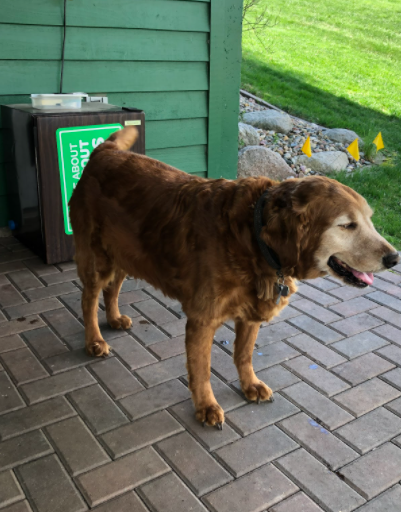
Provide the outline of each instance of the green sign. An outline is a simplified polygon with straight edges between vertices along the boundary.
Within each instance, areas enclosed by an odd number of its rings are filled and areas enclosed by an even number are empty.
[[[60,175],[64,220],[65,233],[72,236],[72,230],[69,217],[68,203],[75,188],[92,151],[100,144],[104,142],[112,133],[123,128],[121,124],[110,124],[106,125],[102,125],[62,128],[57,129],[56,134]]]

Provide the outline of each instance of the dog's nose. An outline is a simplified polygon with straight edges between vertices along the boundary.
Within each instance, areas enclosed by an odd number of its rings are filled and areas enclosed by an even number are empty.
[[[391,268],[395,266],[399,262],[400,258],[398,253],[396,252],[394,253],[390,253],[383,257],[383,263],[386,268]]]

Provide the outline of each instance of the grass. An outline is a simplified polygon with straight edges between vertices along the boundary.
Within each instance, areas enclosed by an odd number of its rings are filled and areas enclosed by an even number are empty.
[[[243,40],[242,87],[292,114],[328,127],[340,127],[355,130],[369,145],[380,130],[383,136],[389,163],[350,176],[343,172],[335,177],[350,186],[365,196],[375,210],[374,220],[378,230],[400,249],[401,247],[401,160],[397,154],[401,149],[401,3],[397,0],[322,0],[316,3],[309,0],[260,0],[261,8],[267,5],[272,20],[276,20],[276,24],[263,33],[264,45],[250,32],[244,32]]]

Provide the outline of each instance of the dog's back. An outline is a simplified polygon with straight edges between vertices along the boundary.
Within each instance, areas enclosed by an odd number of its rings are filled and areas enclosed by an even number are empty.
[[[94,151],[70,200],[70,214],[74,235],[78,268],[85,266],[88,272],[87,262],[95,257],[94,264],[105,280],[112,276],[115,268],[120,268],[132,276],[146,280],[171,296],[181,299],[178,281],[195,283],[186,274],[191,272],[191,260],[201,258],[207,242],[209,246],[209,259],[212,255],[210,249],[220,247],[212,239],[221,237],[215,217],[225,210],[217,196],[226,202],[228,189],[235,186],[226,180],[208,180],[191,175],[150,158],[127,151],[136,140],[137,130],[132,126],[114,134]]]
[[[187,183],[205,181],[200,178],[191,176],[179,170],[145,156],[127,151],[134,143],[138,135],[136,127],[128,127],[123,130],[116,132],[106,141],[94,150],[78,184],[72,195],[69,205],[71,221],[75,237],[79,237],[81,232],[91,233],[95,226],[111,223],[116,230],[128,222],[130,232],[136,232],[132,222],[139,221],[139,217],[147,216],[154,205],[158,204],[159,208],[179,192],[179,188]]]

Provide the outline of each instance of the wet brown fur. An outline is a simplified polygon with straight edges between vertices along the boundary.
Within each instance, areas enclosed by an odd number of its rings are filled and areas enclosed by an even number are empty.
[[[118,310],[118,296],[121,285],[126,275],[145,280],[168,296],[180,301],[188,319],[186,329],[186,346],[189,383],[198,419],[212,425],[224,422],[224,413],[214,397],[210,382],[211,349],[215,331],[227,318],[235,321],[236,334],[234,358],[244,393],[249,400],[269,400],[272,396],[272,390],[255,376],[252,365],[252,355],[260,323],[272,320],[288,302],[288,298],[282,298],[276,305],[275,272],[262,257],[253,233],[253,207],[263,191],[270,188],[269,200],[264,210],[265,227],[262,232],[263,239],[279,254],[291,294],[296,291],[295,279],[313,278],[322,275],[314,259],[322,234],[336,216],[345,210],[360,207],[361,196],[337,182],[321,177],[277,183],[265,177],[235,180],[210,180],[192,176],[148,157],[125,151],[131,147],[136,137],[136,129],[131,127],[117,133],[93,152],[70,201],[70,213],[75,239],[78,273],[84,287],[82,301],[88,354],[97,356],[108,355],[109,347],[100,334],[97,316],[99,292],[103,290],[108,323],[113,327],[127,329],[132,321]],[[330,213],[327,207],[327,198],[331,198]]]

